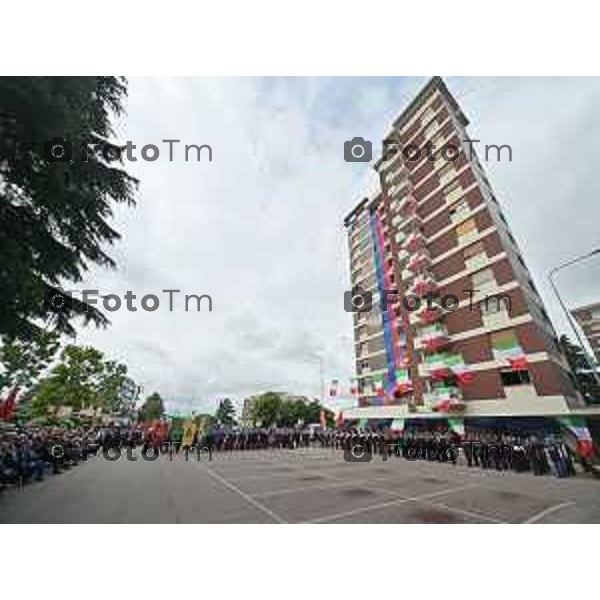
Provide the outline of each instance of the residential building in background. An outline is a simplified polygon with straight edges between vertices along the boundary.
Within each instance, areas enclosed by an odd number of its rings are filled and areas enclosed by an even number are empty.
[[[595,303],[577,308],[571,311],[573,316],[583,331],[594,354],[596,361],[600,362],[600,302]]]
[[[353,313],[357,378],[359,383],[359,407],[344,412],[347,419],[401,418],[412,415],[512,416],[564,414],[582,402],[574,389],[568,365],[558,345],[556,333],[490,184],[466,133],[468,121],[441,78],[432,78],[393,124],[385,139],[383,155],[374,165],[380,179],[380,191],[360,201],[345,219],[348,236],[352,285],[372,294],[372,310]],[[414,149],[421,149],[421,159],[411,160]],[[384,290],[398,290],[398,294],[384,294]],[[431,142],[429,153],[423,150]]]

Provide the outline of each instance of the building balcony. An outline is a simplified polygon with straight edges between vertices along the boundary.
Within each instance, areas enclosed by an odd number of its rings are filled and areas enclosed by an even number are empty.
[[[442,323],[437,323],[424,328],[423,327],[415,337],[415,349],[422,349],[428,352],[434,352],[442,348],[450,343],[450,338],[446,328]]]
[[[484,251],[465,260],[465,265],[468,270],[472,270],[474,271],[483,268],[489,264],[489,258]]]
[[[442,386],[424,395],[424,401],[433,411],[446,413],[455,412],[464,412],[466,405],[463,400],[460,388],[453,386]]]
[[[463,188],[459,184],[459,186],[452,190],[452,191],[445,195],[445,202],[447,206],[451,205],[463,196],[464,192]]]
[[[402,248],[408,251],[413,253],[425,247],[425,239],[423,235],[419,231],[415,231],[408,236],[402,245]]]
[[[411,271],[415,272],[419,271],[423,269],[431,264],[431,260],[429,254],[423,249],[412,257],[408,263],[407,268]]]
[[[423,275],[417,276],[415,280],[409,290],[409,292],[420,297],[424,296],[429,293],[434,293],[438,291],[438,287],[437,283],[430,274],[425,274]],[[409,264],[409,269],[415,270],[412,265],[412,260]]]
[[[417,202],[413,195],[409,194],[400,202],[399,207],[400,212],[403,216],[407,216],[412,214],[416,211],[417,207]]]

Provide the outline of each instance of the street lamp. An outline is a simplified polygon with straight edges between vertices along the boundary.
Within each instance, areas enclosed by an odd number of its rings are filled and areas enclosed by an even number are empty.
[[[590,364],[586,350],[582,339],[571,315],[560,295],[554,280],[555,275],[561,270],[567,267],[592,257],[596,255],[600,254],[600,248],[597,248],[592,251],[561,264],[551,270],[548,274],[548,280],[560,305],[563,310],[568,321],[583,351],[584,360],[592,372],[597,383],[600,385],[600,377],[598,374],[594,365]]]

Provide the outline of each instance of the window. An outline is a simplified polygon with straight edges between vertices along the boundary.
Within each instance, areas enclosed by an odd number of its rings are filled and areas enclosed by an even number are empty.
[[[489,268],[474,273],[471,277],[471,282],[475,290],[490,283],[495,283],[495,278],[494,274],[493,269]]]
[[[450,215],[451,219],[457,218],[462,214],[470,212],[470,206],[466,200],[462,200],[453,207],[450,211]]]
[[[486,255],[485,244],[481,241],[480,241],[468,246],[464,249],[463,254],[466,261],[474,257],[482,254]]]
[[[447,162],[439,171],[439,176],[440,180],[444,179],[450,176],[451,176],[451,174],[455,173],[454,167],[452,162]]]
[[[505,304],[497,299],[493,298],[487,298],[479,304],[482,315],[487,315],[496,314],[502,312],[506,312],[506,308]]]
[[[437,130],[438,126],[437,121],[433,121],[425,128],[424,133],[424,137],[428,138]]]
[[[470,218],[462,223],[456,227],[456,233],[459,238],[478,231],[477,228],[476,222],[474,218]]]
[[[515,332],[512,328],[496,332],[490,334],[491,345],[493,350],[500,352],[516,348],[520,348],[519,342]]]
[[[433,108],[429,107],[427,107],[427,108],[423,113],[420,119],[421,126],[428,122],[430,120],[435,116],[435,112]]]
[[[525,385],[531,383],[531,379],[528,370],[524,369],[525,370],[502,370],[500,374],[503,386],[508,386]]]
[[[457,179],[450,184],[444,188],[443,192],[446,196],[448,195],[457,189],[462,187],[459,180]]]

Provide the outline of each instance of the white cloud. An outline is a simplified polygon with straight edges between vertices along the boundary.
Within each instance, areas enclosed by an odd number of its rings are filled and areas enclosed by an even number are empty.
[[[351,165],[343,161],[343,141],[357,135],[380,141],[390,123],[425,80],[365,78],[281,79],[131,79],[127,115],[118,125],[119,138],[141,145],[175,137],[183,144],[211,144],[214,162],[183,162],[182,151],[169,163],[165,148],[156,163],[138,161],[127,168],[142,181],[136,209],[118,209],[114,223],[124,238],[111,250],[119,265],[115,272],[93,271],[85,284],[107,293],[131,290],[139,296],[175,287],[188,294],[211,294],[214,312],[169,312],[166,295],[156,313],[117,311],[108,330],[83,329],[79,340],[93,343],[130,365],[134,377],[144,383],[147,392],[158,390],[175,406],[212,407],[217,396],[229,395],[237,399],[269,387],[320,396],[319,370],[315,354],[324,356],[326,379],[349,380],[353,368],[351,316],[343,311],[343,293],[349,282],[344,216],[375,180],[367,165]],[[600,98],[600,80],[450,79],[449,86],[474,124],[472,135],[487,143],[511,143],[515,155],[512,163],[489,164],[490,177],[538,284],[551,265],[591,247],[598,236],[597,180],[594,170],[599,148],[595,109]],[[573,303],[598,297],[598,264],[571,282]],[[555,304],[550,305],[552,316],[558,315]]]

